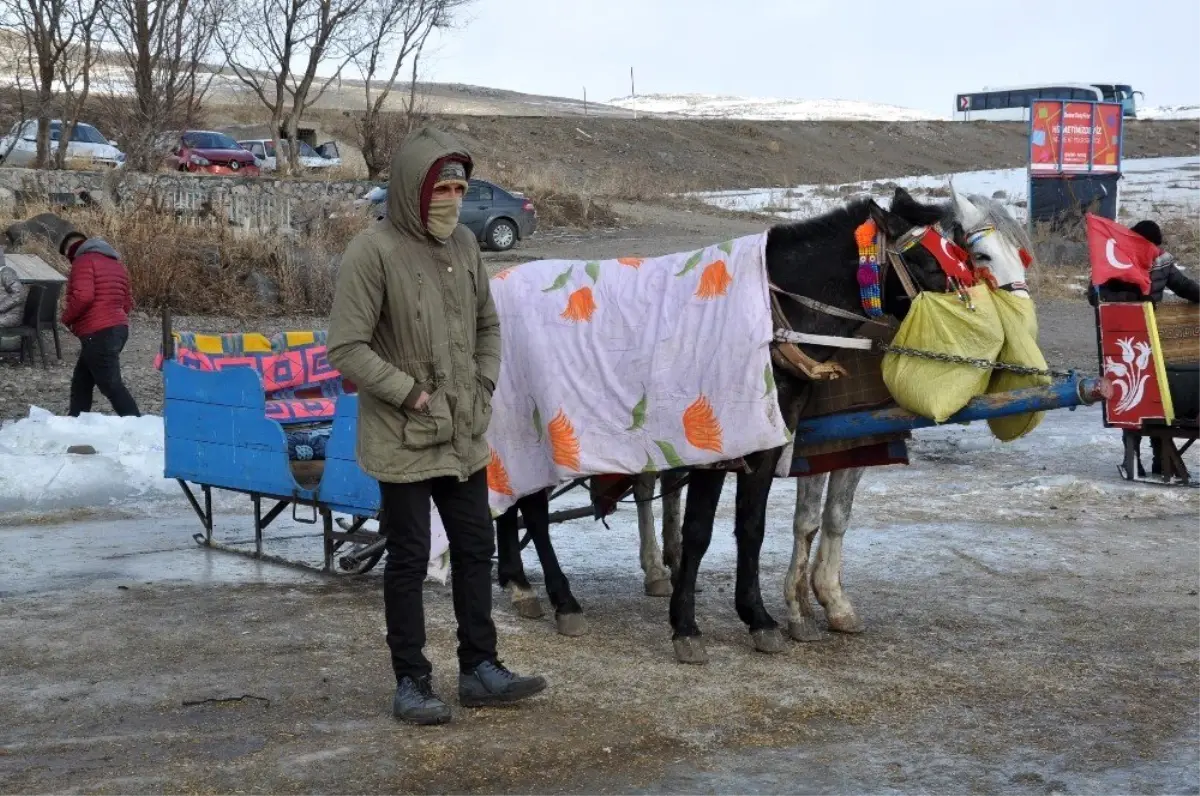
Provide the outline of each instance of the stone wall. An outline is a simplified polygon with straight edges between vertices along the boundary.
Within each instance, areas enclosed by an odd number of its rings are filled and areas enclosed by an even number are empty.
[[[113,211],[129,210],[149,204],[162,212],[172,213],[183,223],[208,224],[227,224],[235,228],[255,232],[291,230],[301,228],[314,219],[326,217],[338,207],[347,207],[375,184],[368,181],[325,181],[306,179],[274,179],[267,177],[198,176],[180,173],[145,174],[119,171],[38,170],[0,167],[0,217],[13,218],[22,214],[26,206],[95,204]]]

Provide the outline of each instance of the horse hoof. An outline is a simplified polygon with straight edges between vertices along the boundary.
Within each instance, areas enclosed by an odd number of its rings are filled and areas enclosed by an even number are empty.
[[[541,619],[544,615],[544,610],[539,600],[536,597],[515,601],[514,606],[519,616],[526,619]]]
[[[865,624],[852,611],[851,613],[827,617],[830,631],[848,634],[858,634],[864,632],[865,628]]]
[[[586,617],[582,613],[556,614],[556,620],[557,630],[559,634],[570,637],[576,637],[585,635],[589,629]]]
[[[755,649],[758,651],[769,654],[778,654],[784,650],[784,640],[782,634],[778,628],[769,628],[751,631],[752,642]]]
[[[789,635],[792,639],[798,642],[813,642],[822,640],[823,636],[815,620],[810,617],[806,617],[800,620],[793,620],[789,621],[788,629]]]
[[[680,637],[673,640],[675,654],[678,661],[685,664],[701,665],[708,663],[708,657],[703,640],[699,637]]]
[[[670,597],[673,591],[670,579],[662,579],[645,584],[645,595],[653,597]]]

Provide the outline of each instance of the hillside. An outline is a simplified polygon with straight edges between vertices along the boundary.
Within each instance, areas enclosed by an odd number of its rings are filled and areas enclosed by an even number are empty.
[[[515,116],[434,116],[432,121],[456,132],[471,148],[479,165],[479,174],[527,187],[536,186],[636,198],[676,191],[789,186],[812,183],[835,183],[986,168],[1016,167],[1027,162],[1028,128],[1023,123],[899,122],[817,122],[591,118]],[[1195,154],[1200,148],[1195,122],[1187,121],[1130,122],[1126,127],[1125,158]],[[321,112],[313,116],[326,132],[353,141],[353,120],[340,113]]]

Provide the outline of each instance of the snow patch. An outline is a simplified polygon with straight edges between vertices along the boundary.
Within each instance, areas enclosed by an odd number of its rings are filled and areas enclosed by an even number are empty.
[[[1017,220],[1025,221],[1028,191],[1026,168],[1014,168],[904,177],[830,185],[811,184],[782,189],[754,189],[690,194],[709,204],[728,210],[771,214],[787,219],[809,218],[843,205],[855,196],[871,196],[887,207],[897,186],[903,187],[921,202],[946,201],[951,180],[959,192],[992,196],[1002,201]],[[1162,217],[1175,213],[1195,217],[1200,211],[1200,156],[1127,159],[1122,163],[1123,177],[1120,183],[1120,213],[1123,218]]]
[[[57,416],[39,407],[30,407],[28,417],[4,425],[0,430],[0,514],[16,512],[45,511],[118,505],[127,501],[170,497],[178,499],[179,491],[174,481],[164,478],[164,439],[163,420],[160,416],[120,417],[86,413],[77,418]],[[76,445],[89,445],[96,450],[96,454],[68,454],[66,449]]]
[[[1138,109],[1137,113],[1140,120],[1179,120],[1200,119],[1200,105],[1175,105],[1171,106],[1147,107]]]
[[[699,94],[652,94],[643,96],[619,98],[609,101],[608,105],[656,115],[696,118],[812,121],[831,120],[872,121],[907,121],[946,120],[950,118],[919,110],[884,104],[838,99],[788,99],[741,97]]]

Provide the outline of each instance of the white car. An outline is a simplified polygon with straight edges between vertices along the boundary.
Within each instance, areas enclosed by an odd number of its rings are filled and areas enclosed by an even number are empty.
[[[126,155],[117,148],[115,141],[108,140],[92,125],[80,122],[74,126],[71,139],[67,146],[67,160],[72,161],[89,161],[98,166],[120,168],[125,165]],[[36,157],[38,120],[15,124],[4,138],[0,139],[0,164],[12,167],[32,167]],[[59,145],[63,124],[62,120],[50,120],[50,155],[53,156]]]
[[[341,166],[341,161],[337,154],[336,145],[331,142],[322,145],[319,151],[303,141],[299,141],[299,164],[306,169],[317,169]],[[263,171],[274,171],[277,166],[275,147],[275,141],[268,139],[253,139],[251,140],[240,140],[238,143],[253,154],[259,167]],[[328,155],[331,150],[332,156]]]

